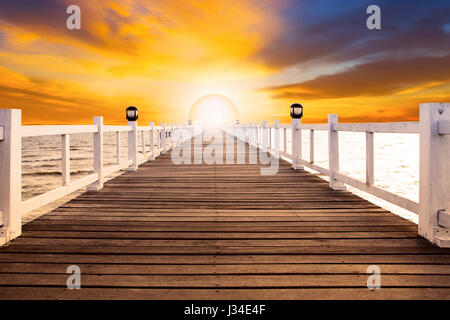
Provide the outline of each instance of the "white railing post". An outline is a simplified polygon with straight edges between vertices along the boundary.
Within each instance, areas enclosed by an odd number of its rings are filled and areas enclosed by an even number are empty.
[[[156,132],[156,137],[157,141],[156,145],[158,146],[158,153],[161,154],[161,149],[162,145],[161,138],[161,129],[157,129]]]
[[[162,126],[161,135],[161,139],[162,147],[163,151],[162,152],[164,155],[167,151],[167,147],[166,124],[164,123],[160,126]]]
[[[0,127],[2,127],[2,140],[0,140],[0,246],[21,235],[22,231],[21,222],[21,147],[22,143],[21,130],[21,110],[17,109],[0,109]]]
[[[283,144],[284,144],[283,147],[284,152],[287,153],[287,128],[284,128],[283,137],[283,141],[284,139]]]
[[[257,147],[257,122],[255,122],[252,127],[252,143],[254,147]]]
[[[267,152],[268,150],[268,137],[267,132],[268,134],[267,122],[265,119],[262,123],[261,130],[261,141],[260,145],[263,152]]]
[[[312,128],[310,131],[310,161],[309,161],[311,164],[314,163],[314,131]]]
[[[291,129],[292,135],[292,168],[295,169],[303,169],[303,166],[299,164],[298,159],[302,159],[302,144],[301,123],[301,119],[292,118],[292,123]]]
[[[252,143],[252,125],[253,124],[249,123],[247,125],[247,134],[246,132],[247,137],[247,141],[249,144],[250,146]]]
[[[259,133],[258,122],[255,122],[255,147],[258,148],[259,148]]]
[[[335,179],[335,173],[339,173],[339,146],[338,131],[334,131],[334,125],[338,123],[338,118],[336,114],[328,114],[328,138],[329,160],[329,183],[330,187],[334,190],[346,190],[345,185]]]
[[[97,180],[94,184],[89,185],[87,189],[91,191],[97,191],[103,188],[103,116],[99,116],[94,118],[94,125],[97,125],[98,131],[94,135],[94,171],[97,175]]]
[[[252,126],[252,143],[254,147],[257,147],[257,123],[255,122]]]
[[[120,132],[121,131],[117,131],[116,134],[116,164],[120,164],[121,162],[120,152],[121,148],[121,144],[120,137],[121,139]]]
[[[277,118],[274,122],[274,146],[272,154],[277,158],[281,157],[280,156],[280,138],[279,121]]]
[[[150,149],[151,154],[150,156],[150,160],[155,160],[155,149],[154,132],[154,122],[149,122],[150,129],[149,133]]]
[[[374,133],[372,132],[366,132],[366,184],[370,186],[374,184]]]
[[[136,171],[138,168],[138,160],[137,162],[138,154],[138,147],[137,149],[138,141],[138,126],[137,121],[128,121],[128,126],[131,126],[132,130],[128,132],[128,160],[132,160],[132,164],[127,168],[127,171]]]
[[[268,150],[271,151],[272,147],[272,128],[270,127],[267,128],[268,134]]]
[[[189,138],[191,139],[193,138],[195,134],[194,130],[194,126],[191,124],[187,125],[189,126]]]
[[[434,243],[442,247],[450,247],[450,155],[450,135],[440,131],[440,121],[443,125],[445,120],[448,125],[450,118],[450,103],[426,103],[420,105],[420,144],[419,197],[419,234]]]
[[[174,144],[174,125],[173,122],[170,126],[170,133],[169,131],[170,137],[170,148],[173,148]]]
[[[245,142],[251,141],[250,140],[250,138],[248,133],[249,127],[247,122],[245,125]]]
[[[66,186],[70,184],[70,135],[68,134],[63,134],[62,136],[61,134],[62,146],[62,164],[61,162],[62,170],[62,186]]]

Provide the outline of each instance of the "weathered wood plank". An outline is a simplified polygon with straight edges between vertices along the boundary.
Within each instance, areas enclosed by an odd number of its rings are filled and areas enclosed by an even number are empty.
[[[450,299],[450,249],[437,248],[417,236],[417,226],[347,191],[332,190],[326,181],[303,170],[292,170],[289,163],[281,161],[278,175],[260,176],[261,165],[173,165],[168,153],[140,166],[137,172],[128,172],[105,183],[103,190],[83,194],[42,217],[23,226],[23,236],[0,249],[0,299],[283,299]],[[67,267],[74,264],[81,267],[83,290],[66,290]],[[378,264],[382,273],[382,290],[370,291],[366,286],[368,265]]]
[[[285,275],[218,275],[137,275],[133,274],[121,275],[113,274],[91,275],[87,274],[82,276],[84,287],[123,287],[146,288],[269,288],[291,288],[342,287],[353,287],[367,288],[367,281],[368,275],[358,274],[330,274],[299,275],[295,274]],[[419,275],[385,274],[382,278],[384,287],[399,287],[450,288],[450,275],[423,274]],[[55,286],[66,287],[67,274],[33,274],[0,274],[0,286]]]
[[[156,300],[160,299],[169,300],[237,300],[241,299],[248,300],[309,300],[313,299],[328,300],[366,300],[370,299],[377,300],[399,300],[410,299],[437,300],[450,295],[450,289],[446,288],[385,288],[371,291],[366,288],[327,288],[313,289],[309,288],[281,289],[208,289],[184,289],[174,288],[169,290],[165,289],[113,288],[84,288],[80,290],[70,290],[66,288],[42,287],[2,287],[2,299],[28,299],[32,300],[53,299],[61,299],[122,300]]]
[[[124,275],[128,274],[141,275],[173,275],[230,274],[335,274],[367,274],[368,264],[247,264],[227,265],[215,264],[160,264],[154,265],[118,264],[84,264],[80,266],[83,275],[93,274]],[[0,274],[15,274],[22,273],[45,274],[66,274],[68,264],[28,263],[0,263]],[[450,275],[450,265],[407,264],[393,265],[389,264],[385,265],[379,264],[382,274],[425,274]]]
[[[88,255],[69,253],[44,254],[31,252],[27,253],[3,253],[0,253],[0,262],[39,263],[53,263],[82,264],[90,263],[101,264],[180,264],[281,264],[308,264],[312,263],[335,264],[409,264],[450,265],[450,255],[432,254],[424,254],[412,255],[404,254],[394,255],[349,254],[341,255],[337,254],[287,255],[265,254],[253,255],[238,254],[224,255],[207,255],[203,254],[193,255],[165,255],[161,254],[149,255],[150,254],[120,255],[113,254],[105,255]]]
[[[437,247],[420,245],[402,246],[384,246],[380,247],[356,246],[314,246],[310,247],[304,246],[292,246],[288,247],[282,246],[266,246],[262,247],[250,246],[215,246],[210,244],[209,246],[178,246],[174,247],[166,246],[105,246],[69,245],[62,246],[42,245],[35,245],[14,243],[14,245],[4,247],[1,251],[12,253],[63,253],[88,254],[191,254],[243,254],[247,255],[268,254],[433,254],[448,253],[448,250],[444,251]]]
[[[388,238],[417,238],[417,231],[403,232],[353,232],[349,231],[341,232],[304,232],[300,233],[296,232],[283,233],[275,232],[217,232],[172,232],[168,231],[164,232],[123,232],[119,231],[111,232],[97,231],[93,232],[49,231],[27,231],[23,233],[22,238],[72,238],[81,239],[85,238],[92,239],[268,239],[350,239],[354,238],[359,239]]]

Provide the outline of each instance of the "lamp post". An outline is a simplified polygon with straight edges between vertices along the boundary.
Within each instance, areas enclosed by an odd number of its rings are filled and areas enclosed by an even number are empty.
[[[188,132],[189,138],[192,138],[194,135],[194,129],[192,125],[192,120],[188,120]]]
[[[236,123],[234,135],[239,139],[240,129],[239,124],[240,126],[240,122],[239,120],[236,120],[235,124]]]
[[[134,106],[129,106],[126,110],[126,117],[128,121],[136,121],[138,118],[138,109]]]
[[[132,161],[132,165],[127,169],[130,171],[136,171],[138,167],[137,158],[137,124],[136,120],[138,119],[138,110],[135,106],[131,106],[126,109],[126,117],[128,121],[128,126],[131,126],[132,130],[128,132],[128,159]]]
[[[303,107],[302,105],[298,103],[295,103],[291,105],[290,110],[290,115],[292,118],[293,119],[301,119],[303,116]]]
[[[298,160],[301,159],[302,153],[302,149],[301,142],[302,144],[301,129],[300,127],[301,123],[301,119],[303,115],[303,106],[298,103],[293,103],[290,108],[290,114],[292,118],[292,125],[291,129],[292,133],[292,169],[303,169],[303,166],[300,165]]]

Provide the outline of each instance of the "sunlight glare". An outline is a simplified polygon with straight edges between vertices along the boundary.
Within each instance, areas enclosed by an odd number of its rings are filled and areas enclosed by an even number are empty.
[[[237,109],[231,100],[221,95],[215,94],[211,94],[202,97],[195,102],[192,107],[190,111],[189,118],[195,123],[199,123],[206,124],[212,126],[217,126],[222,125],[228,123],[235,123],[235,121],[239,119],[239,115]]]

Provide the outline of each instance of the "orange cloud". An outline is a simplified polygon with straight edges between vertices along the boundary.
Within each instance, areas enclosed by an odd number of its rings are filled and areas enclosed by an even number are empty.
[[[203,95],[216,93],[227,96],[237,105],[243,120],[273,120],[275,115],[287,115],[289,104],[298,99],[307,103],[307,121],[323,120],[327,113],[344,112],[346,119],[410,119],[416,117],[418,102],[447,98],[449,57],[442,40],[445,35],[439,28],[445,12],[439,13],[431,24],[416,24],[427,31],[417,36],[416,28],[401,27],[386,38],[370,37],[363,42],[366,30],[355,28],[361,18],[350,12],[317,22],[313,18],[299,19],[304,10],[299,10],[291,0],[185,0],[77,0],[20,0],[0,3],[0,107],[22,107],[26,123],[90,123],[93,115],[105,114],[105,122],[116,123],[123,121],[123,110],[128,105],[138,105],[141,111],[140,120],[161,122],[186,121],[192,104]],[[65,26],[67,5],[77,3],[82,8],[82,31],[69,31]],[[366,55],[374,54],[376,62],[363,64],[332,75],[323,74],[342,70],[342,66],[369,61]],[[409,55],[400,55],[406,44],[417,57],[422,54],[429,58],[413,58]],[[401,60],[388,61],[392,48]],[[400,108],[386,112],[394,104]],[[289,83],[293,85],[272,85]]]
[[[158,0],[150,2],[135,0],[81,0],[76,2],[82,9],[82,31],[70,31],[65,28],[66,7],[74,2],[67,0],[43,0],[38,3],[33,0],[23,0],[24,2],[2,7],[0,14],[0,37],[4,39],[0,46],[0,93],[0,105],[7,107],[21,107],[24,111],[24,120],[30,122],[64,121],[69,113],[72,121],[90,122],[90,117],[97,107],[109,115],[112,121],[122,121],[122,109],[128,104],[137,104],[148,113],[144,120],[164,120],[170,118],[173,111],[171,105],[182,105],[183,113],[178,112],[179,121],[185,121],[186,110],[194,99],[186,88],[194,86],[198,87],[261,76],[268,72],[260,62],[247,60],[269,42],[280,30],[280,22],[277,14],[278,2],[249,0],[211,1],[189,0],[181,2],[176,0]]]

